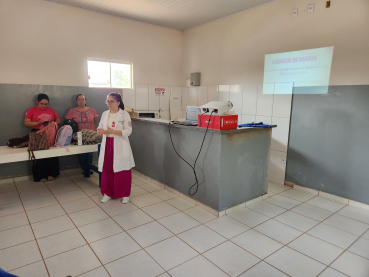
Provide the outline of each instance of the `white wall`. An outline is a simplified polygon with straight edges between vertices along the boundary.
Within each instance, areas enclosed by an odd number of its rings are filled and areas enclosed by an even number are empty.
[[[95,57],[128,61],[133,62],[135,84],[151,84],[180,85],[181,62],[182,56],[182,32],[101,14],[89,11],[39,0],[0,0],[0,83],[29,84],[78,86],[88,86],[86,57]]]
[[[265,54],[285,52],[316,48],[328,46],[334,46],[330,85],[356,85],[369,83],[369,0],[339,0],[331,1],[331,8],[326,9],[324,0],[281,0],[273,3],[186,31],[183,34],[183,67],[182,86],[191,72],[201,72],[201,85],[238,84],[255,84],[263,82],[264,60]],[[307,4],[315,3],[315,12],[307,14]],[[298,7],[298,17],[291,18],[291,10]]]

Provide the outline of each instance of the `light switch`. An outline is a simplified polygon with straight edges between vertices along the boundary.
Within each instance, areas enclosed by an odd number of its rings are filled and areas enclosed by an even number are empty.
[[[298,9],[296,8],[297,9],[293,9],[292,12],[292,17],[297,17],[298,13]]]
[[[307,10],[309,14],[310,13],[314,12],[314,4],[310,4],[307,6]]]

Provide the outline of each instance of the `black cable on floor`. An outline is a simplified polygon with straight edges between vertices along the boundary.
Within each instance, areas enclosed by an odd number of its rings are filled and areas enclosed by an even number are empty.
[[[183,158],[180,155],[177,151],[174,145],[172,137],[171,132],[170,126],[172,122],[169,122],[169,125],[168,125],[170,137],[173,148],[178,156],[191,167],[194,173],[195,179],[195,183],[189,188],[188,192],[190,196],[192,196],[196,194],[198,190],[199,184],[198,185],[198,180],[195,168],[196,164],[197,161],[202,150],[203,146],[209,126],[212,114],[215,111],[213,110],[210,115],[209,118],[207,127],[205,133],[200,149],[193,166]],[[196,187],[195,193],[191,194],[191,190],[195,185]],[[201,125],[201,118],[203,114],[201,114],[200,117],[200,127]]]

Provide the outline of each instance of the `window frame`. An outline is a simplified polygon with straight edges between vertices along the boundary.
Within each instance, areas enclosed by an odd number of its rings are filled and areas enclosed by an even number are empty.
[[[109,89],[133,89],[133,62],[129,61],[125,61],[119,60],[110,59],[91,57],[87,57],[87,63],[86,61],[87,66],[88,86],[90,88]],[[90,86],[90,81],[89,83],[90,77],[90,76],[88,73],[88,61],[107,62],[109,63],[110,73],[110,84],[112,84],[111,67],[111,63],[123,64],[130,65],[130,87],[125,88],[119,87],[111,87],[113,86],[107,87],[98,87]]]

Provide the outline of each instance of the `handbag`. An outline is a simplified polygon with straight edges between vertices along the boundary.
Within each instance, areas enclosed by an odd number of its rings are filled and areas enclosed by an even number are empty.
[[[31,160],[32,165],[36,165],[36,159],[33,151],[40,150],[44,150],[49,149],[49,145],[47,135],[45,130],[40,130],[42,131],[35,132],[31,132],[29,135],[28,149],[29,157],[30,162]]]
[[[9,141],[7,143],[8,146],[13,148],[17,148],[28,147],[29,135],[28,133],[27,135],[21,138],[15,138],[9,139]]]
[[[57,122],[52,121],[45,127],[38,131],[36,132],[39,133],[40,133],[44,131],[46,134],[47,139],[49,148],[50,147],[53,147],[55,142],[55,138],[58,130],[58,125],[55,123]]]

